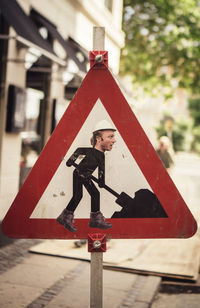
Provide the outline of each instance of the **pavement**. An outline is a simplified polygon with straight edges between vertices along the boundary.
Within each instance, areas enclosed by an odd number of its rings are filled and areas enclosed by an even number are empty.
[[[83,308],[90,307],[90,263],[77,260],[29,253],[27,249],[40,241],[38,240],[21,240],[21,239],[0,248],[0,258],[1,262],[0,269],[0,307],[7,308],[17,308],[22,307],[33,308],[46,307],[51,308],[56,307],[77,308],[81,307]],[[107,308],[114,307],[122,308],[125,307],[131,307],[146,308],[150,306],[161,282],[161,277],[140,275],[117,271],[103,270],[103,307]]]
[[[27,240],[21,239],[0,248],[0,307],[5,308],[19,308],[23,307],[30,308],[38,308],[42,307],[53,308],[69,308],[90,307],[90,263],[78,260],[51,256],[40,254],[35,254],[28,252],[29,248],[41,241],[39,240]],[[177,291],[175,295],[174,292],[166,293],[161,289],[162,281],[161,277],[128,273],[120,271],[103,270],[103,308],[126,308],[130,307],[137,308],[168,308],[169,306],[173,308],[200,308],[200,293],[193,292],[193,288],[185,288],[184,293]],[[97,305],[95,308],[102,307]]]
[[[41,242],[40,240],[33,239],[27,240],[23,239],[11,240],[1,234],[0,247],[0,307],[5,308],[38,308],[42,307],[53,308],[79,308],[90,307],[90,263],[78,260],[40,254],[35,254],[28,252],[29,248]],[[119,271],[103,270],[103,308],[125,308],[129,307],[138,308],[170,308],[200,308],[200,293],[193,292],[192,289],[187,289],[183,292],[170,293],[161,291],[162,282],[162,278],[157,276],[136,274]],[[199,199],[197,190],[200,176],[197,166],[200,166],[200,158],[195,161],[193,157],[181,155],[177,161],[178,170],[176,174],[177,185],[183,188],[186,194],[186,190],[182,182],[187,175],[187,195],[184,197],[190,199],[194,196],[194,203],[193,212],[197,214]],[[195,183],[196,187],[188,182],[189,179]],[[192,169],[192,174],[188,175]],[[192,167],[189,167],[189,161]]]

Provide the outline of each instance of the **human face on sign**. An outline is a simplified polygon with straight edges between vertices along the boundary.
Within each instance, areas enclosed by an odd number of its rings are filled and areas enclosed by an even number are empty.
[[[116,141],[115,139],[115,135],[113,130],[103,130],[105,131],[101,131],[101,136],[98,136],[97,138],[97,142],[95,148],[103,152],[107,151],[111,151],[113,146]]]

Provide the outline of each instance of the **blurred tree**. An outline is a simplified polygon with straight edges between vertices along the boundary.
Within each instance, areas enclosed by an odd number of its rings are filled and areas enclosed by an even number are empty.
[[[200,43],[199,39],[200,23],[200,1],[196,0],[153,0],[149,1],[141,0],[124,0],[124,6],[123,29],[126,35],[126,41],[124,49],[122,50],[121,65],[121,74],[129,73],[132,76],[134,85],[142,85],[147,91],[158,90],[165,86],[168,90],[167,95],[171,95],[174,87],[178,87],[188,89],[193,93],[199,93],[200,85]]]
[[[194,122],[193,126],[196,127],[194,126],[199,126],[200,124],[200,98],[192,98],[194,99],[190,99],[189,102],[188,106],[189,110]]]
[[[191,116],[193,119],[193,129],[192,131],[193,135],[193,139],[191,147],[191,149],[199,153],[200,153],[200,98],[198,97],[199,98],[194,98],[189,100],[188,108],[190,112]]]
[[[196,126],[193,129],[193,139],[191,147],[191,149],[195,151],[200,154],[200,125]]]

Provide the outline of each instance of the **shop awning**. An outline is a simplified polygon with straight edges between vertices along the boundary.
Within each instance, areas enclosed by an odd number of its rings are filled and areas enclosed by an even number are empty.
[[[6,21],[9,25],[13,27],[17,34],[16,39],[23,44],[28,47],[33,47],[37,49],[45,56],[49,58],[53,61],[65,67],[66,62],[58,57],[53,50],[52,46],[44,39],[42,37],[39,33],[37,28],[33,21],[28,17],[18,3],[14,0],[0,0],[0,9]]]
[[[80,71],[85,72],[87,71],[85,62],[81,62],[76,55],[76,51],[75,49],[70,42],[70,41],[64,39],[60,33],[58,31],[55,25],[54,25],[48,20],[43,16],[33,9],[31,11],[32,16],[43,26],[47,29],[53,38],[57,40],[62,47],[63,47],[66,52],[67,56],[73,60],[76,64],[78,67]],[[82,52],[82,51],[80,47],[80,52]]]

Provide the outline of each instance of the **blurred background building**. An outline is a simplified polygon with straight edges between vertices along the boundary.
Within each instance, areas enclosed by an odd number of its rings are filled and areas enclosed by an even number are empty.
[[[106,31],[105,50],[109,50],[109,67],[116,76],[119,70],[120,51],[124,43],[124,34],[122,30],[122,18],[123,0],[117,0],[41,0],[0,0],[0,189],[1,219],[2,219],[23,182],[28,172],[33,165],[47,140],[60,119],[70,101],[78,88],[88,69],[88,51],[92,49],[92,36],[93,26],[104,26]]]

